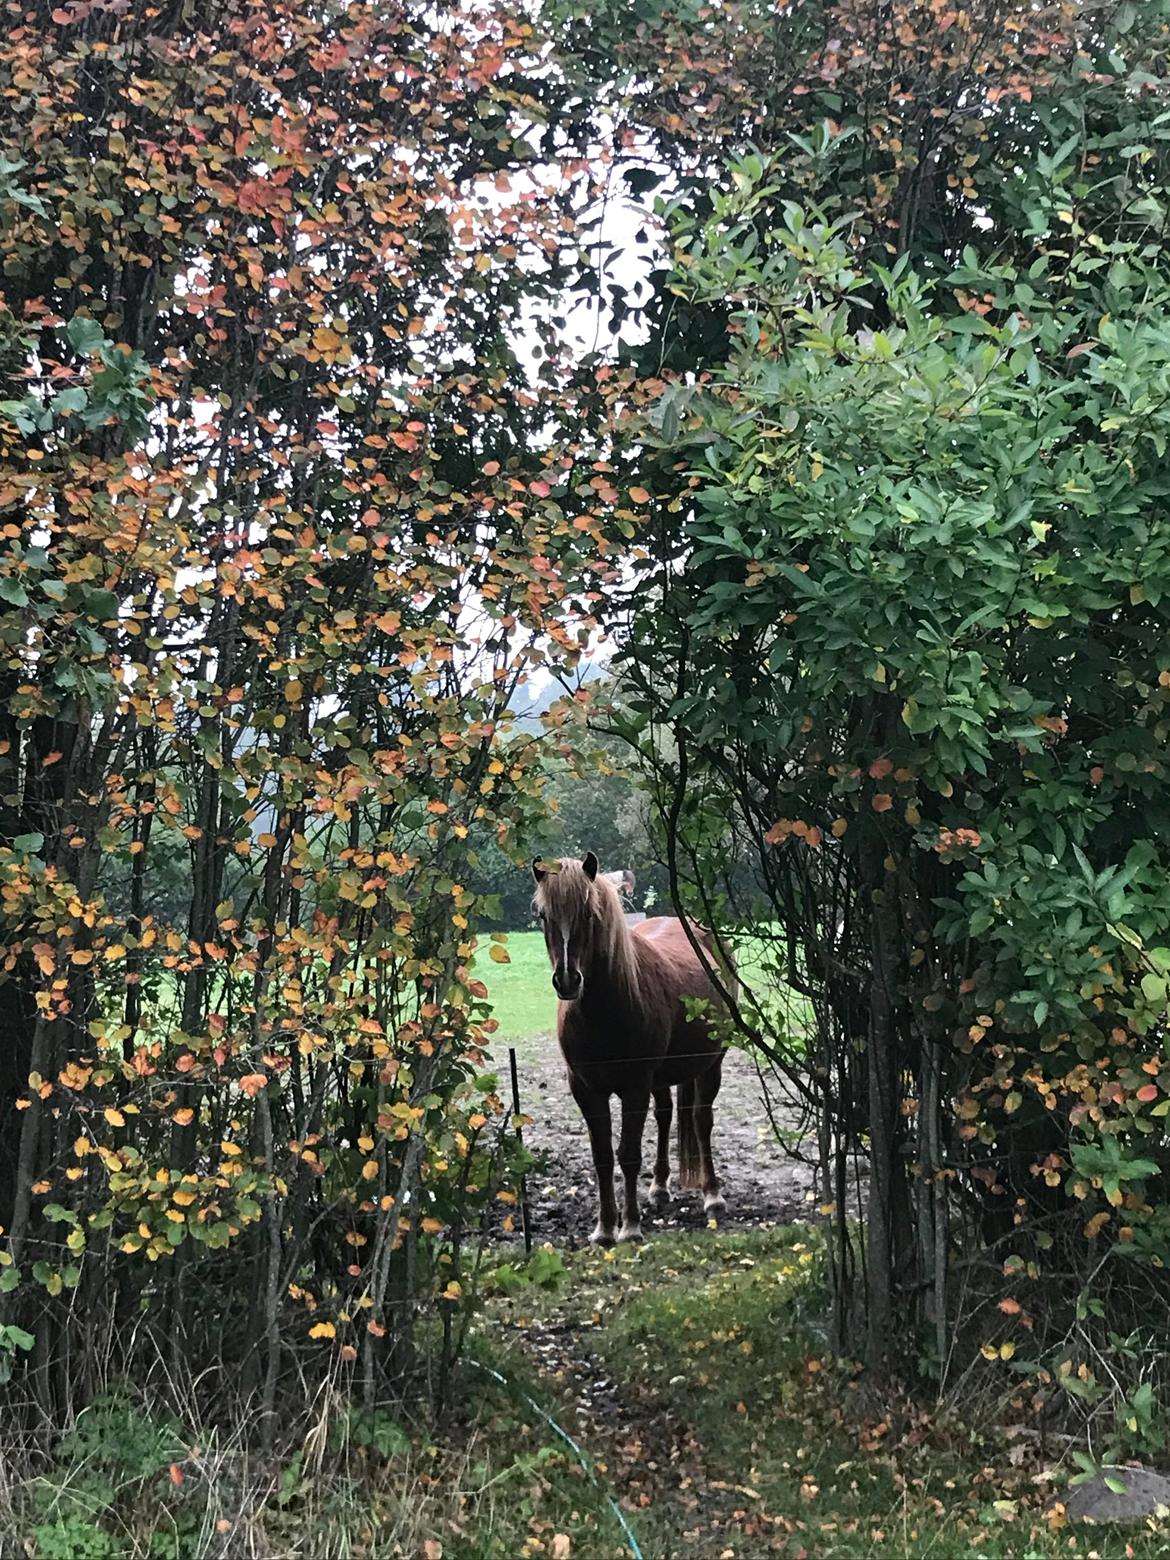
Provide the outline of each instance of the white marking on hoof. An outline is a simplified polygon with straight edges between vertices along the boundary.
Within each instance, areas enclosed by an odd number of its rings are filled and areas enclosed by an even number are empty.
[[[615,1240],[614,1231],[598,1224],[589,1236],[589,1243],[596,1246],[608,1246],[614,1244]]]
[[[720,1193],[709,1193],[704,1196],[704,1212],[711,1216],[717,1216],[726,1212],[726,1202]]]
[[[621,1227],[617,1237],[618,1243],[643,1243],[644,1237],[640,1225],[634,1224],[626,1224]]]
[[[669,1182],[663,1183],[654,1180],[650,1186],[648,1195],[650,1204],[659,1210],[664,1208],[671,1202],[671,1192]]]

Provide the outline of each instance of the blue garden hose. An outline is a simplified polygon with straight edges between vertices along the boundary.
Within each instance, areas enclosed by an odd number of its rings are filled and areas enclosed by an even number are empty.
[[[645,1560],[625,1514],[607,1489],[603,1488],[583,1450],[541,1405],[502,1374],[478,1361],[468,1359],[468,1363],[483,1371],[510,1391],[518,1394],[549,1426],[571,1450],[595,1488],[604,1496],[620,1525],[636,1560]]]

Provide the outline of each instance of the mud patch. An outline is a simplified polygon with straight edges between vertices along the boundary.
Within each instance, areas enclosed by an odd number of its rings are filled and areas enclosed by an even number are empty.
[[[725,1059],[722,1086],[715,1108],[712,1148],[727,1207],[719,1225],[742,1228],[808,1218],[814,1199],[814,1141],[801,1139],[798,1111],[778,1098],[773,1080],[765,1086],[753,1062],[743,1052],[731,1051]],[[568,1090],[564,1066],[551,1036],[519,1064],[521,1110],[533,1120],[525,1130],[526,1145],[538,1156],[539,1166],[527,1179],[533,1242],[572,1247],[585,1243],[596,1218],[596,1196],[589,1144],[584,1122]],[[655,1140],[653,1114],[648,1119],[643,1148],[643,1229],[649,1238],[657,1231],[701,1229],[708,1223],[699,1193],[681,1192],[664,1211],[653,1210],[646,1202]]]

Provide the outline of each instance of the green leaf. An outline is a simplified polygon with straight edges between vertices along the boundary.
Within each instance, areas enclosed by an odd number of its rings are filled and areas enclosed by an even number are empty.
[[[66,337],[76,353],[88,357],[96,356],[106,341],[105,333],[97,321],[85,316],[74,316],[65,327]]]
[[[85,591],[84,604],[87,614],[100,622],[105,622],[117,617],[119,605],[119,598],[114,592],[103,589],[94,589]]]

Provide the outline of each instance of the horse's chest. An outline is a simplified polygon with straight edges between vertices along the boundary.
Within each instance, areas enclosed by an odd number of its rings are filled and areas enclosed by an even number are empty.
[[[643,1029],[617,1020],[604,1025],[566,1024],[561,1035],[561,1051],[571,1074],[590,1086],[619,1090],[627,1080],[643,1077],[655,1069],[667,1047],[667,1037],[648,1033]]]

